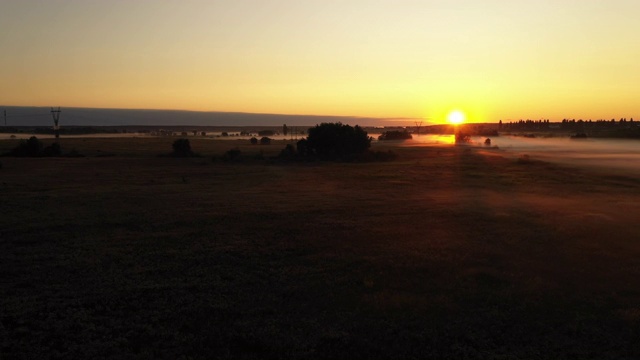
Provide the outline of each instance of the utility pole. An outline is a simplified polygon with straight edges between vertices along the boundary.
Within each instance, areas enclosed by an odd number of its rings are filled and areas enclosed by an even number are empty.
[[[56,139],[59,139],[59,119],[61,111],[59,106],[57,110],[55,110],[52,106],[51,111],[54,123],[54,134]]]
[[[4,113],[4,125],[7,126],[7,113],[5,108]]]
[[[416,132],[418,136],[420,133],[420,129],[423,123],[423,121],[416,121],[415,123],[416,127]]]

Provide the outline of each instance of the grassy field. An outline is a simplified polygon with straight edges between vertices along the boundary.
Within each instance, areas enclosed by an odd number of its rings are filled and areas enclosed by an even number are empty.
[[[282,163],[253,159],[261,152],[265,158],[278,153],[285,143],[256,147],[237,141],[192,139],[192,148],[202,157],[190,158],[157,157],[170,151],[172,139],[62,139],[63,150],[74,148],[85,158],[0,158],[0,359],[94,358],[239,359],[327,358],[628,359],[640,359],[640,179],[632,176],[614,176],[535,161],[516,161],[495,150],[461,147],[391,147],[399,156],[398,161],[379,163]],[[219,160],[224,152],[237,145],[246,155],[246,162],[229,163]],[[17,141],[1,141],[0,153],[15,147]]]

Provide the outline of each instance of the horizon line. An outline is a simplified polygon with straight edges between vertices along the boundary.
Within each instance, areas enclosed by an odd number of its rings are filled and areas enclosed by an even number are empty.
[[[204,113],[242,114],[255,115],[266,115],[289,116],[323,117],[349,118],[356,119],[370,119],[390,121],[406,121],[419,120],[428,121],[428,118],[410,117],[405,117],[401,116],[395,117],[385,117],[354,115],[340,115],[318,114],[285,113],[263,112],[237,111],[205,110],[176,109],[166,108],[137,108],[115,107],[98,107],[76,106],[63,106],[25,105],[10,105],[2,104],[0,107],[5,108],[13,107],[14,108],[58,108],[97,110],[116,110],[139,111],[168,111],[181,112]]]

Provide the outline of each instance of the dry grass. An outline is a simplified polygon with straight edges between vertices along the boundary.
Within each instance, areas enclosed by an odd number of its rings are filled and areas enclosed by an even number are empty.
[[[640,358],[639,275],[640,229],[637,225],[640,197],[638,178],[609,176],[533,161],[523,164],[504,158],[496,151],[451,147],[393,148],[401,156],[397,162],[360,164],[318,163],[279,164],[253,160],[242,163],[213,162],[210,158],[238,145],[246,155],[262,150],[266,156],[277,154],[285,145],[253,146],[231,141],[192,140],[192,148],[203,157],[186,159],[156,157],[171,150],[171,139],[73,139],[62,146],[75,148],[87,158],[35,159],[2,158],[0,173],[0,269],[1,353],[7,358],[390,358]],[[11,142],[0,142],[0,149],[12,148]],[[98,157],[104,151],[115,156]]]

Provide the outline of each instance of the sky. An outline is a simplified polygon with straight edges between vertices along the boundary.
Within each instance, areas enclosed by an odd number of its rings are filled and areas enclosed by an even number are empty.
[[[152,0],[0,0],[0,105],[166,109],[379,117],[441,124],[452,110],[462,110],[469,122],[492,122],[525,119],[583,119],[640,118],[640,0],[421,0]]]

